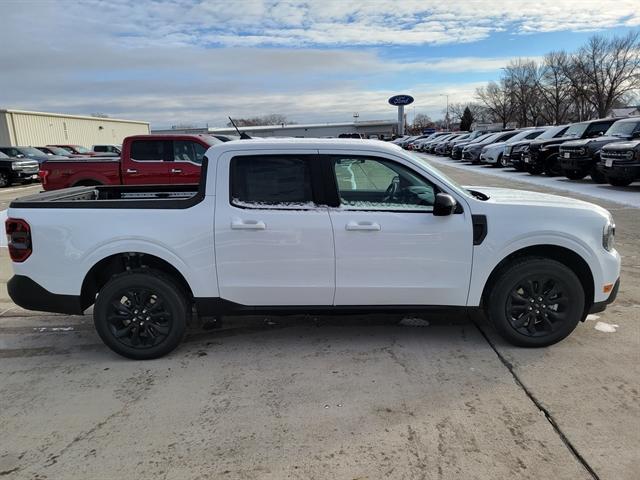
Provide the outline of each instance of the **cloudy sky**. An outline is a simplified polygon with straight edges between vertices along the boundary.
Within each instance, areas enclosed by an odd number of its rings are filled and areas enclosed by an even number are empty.
[[[415,112],[440,118],[447,93],[451,102],[472,100],[476,87],[499,76],[501,68],[513,57],[538,57],[553,49],[574,49],[594,33],[619,34],[640,27],[638,0],[446,0],[309,0],[305,1],[273,0],[135,0],[0,0],[0,63],[0,107],[83,114],[102,112],[110,116],[151,121],[153,127],[167,127],[179,123],[225,125],[227,115],[238,117],[279,113],[298,123],[348,121],[357,110],[361,119],[394,118],[394,109],[385,102],[392,93],[411,93],[415,98]]]

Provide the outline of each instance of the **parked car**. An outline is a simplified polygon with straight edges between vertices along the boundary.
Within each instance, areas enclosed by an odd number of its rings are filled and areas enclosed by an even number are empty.
[[[451,154],[451,148],[456,140],[463,139],[463,140],[469,137],[470,133],[466,132],[460,132],[453,135],[445,140],[440,140],[433,150],[436,155],[443,155],[443,156]]]
[[[12,158],[1,152],[0,153],[0,188],[7,187],[14,183],[26,183],[38,180],[38,171],[39,165],[37,161],[23,158]]]
[[[431,148],[431,152],[436,155],[444,155],[445,149],[448,142],[457,138],[464,134],[461,133],[453,133],[442,137],[432,144]]]
[[[98,154],[83,146],[72,144],[53,144],[49,146],[62,148],[72,154],[76,155],[89,156],[93,156]]]
[[[22,147],[0,146],[0,152],[1,152],[10,157],[18,158],[19,159],[23,158],[37,161],[38,163],[42,163],[48,160],[53,158],[58,159],[69,159],[66,157],[58,156],[54,156],[48,155],[42,151],[33,147]]]
[[[34,148],[36,148],[47,155],[52,156],[65,157],[69,158],[82,157],[85,155],[78,155],[70,153],[69,151],[59,147],[49,146],[44,147],[38,146]]]
[[[634,140],[632,141],[611,143],[603,147],[600,157],[600,161],[598,167],[606,179],[609,184],[616,186],[626,186],[635,181],[640,180],[640,140]]]
[[[471,139],[456,143],[452,147],[450,157],[455,160],[462,160],[462,153],[464,148],[470,144],[479,142],[495,134],[497,132],[486,132],[484,133],[478,132],[477,131],[478,135]]]
[[[451,153],[453,146],[461,142],[475,138],[480,135],[474,135],[475,131],[470,133],[464,133],[451,139],[450,138],[447,142],[446,141],[442,150],[442,155],[449,156]]]
[[[124,138],[122,153],[120,157],[102,157],[49,160],[41,165],[40,174],[44,190],[54,190],[75,186],[116,185],[157,184],[181,183],[188,184],[197,184],[200,178],[201,164],[205,152],[210,146],[223,142],[209,135],[141,135]]]
[[[476,142],[469,144],[463,148],[462,159],[466,161],[470,161],[474,164],[480,164],[480,156],[483,148],[493,143],[505,141],[518,133],[515,129],[508,131],[504,131],[496,133]]]
[[[600,160],[600,154],[603,147],[608,144],[615,142],[621,142],[640,138],[640,117],[616,120],[602,136],[567,142],[561,145],[559,151],[560,156],[559,163],[563,173],[568,179],[577,180],[590,175],[593,181],[597,183],[603,183],[607,181],[605,176],[597,166]]]
[[[122,150],[122,145],[110,144],[102,144],[98,145],[93,145],[91,150],[96,153],[108,153],[113,154],[120,155]]]
[[[527,140],[522,140],[512,143],[506,146],[503,156],[504,162],[515,168],[518,171],[523,171],[527,168],[524,162],[524,155],[529,151],[529,146],[535,139],[529,139]],[[561,137],[569,127],[569,125],[561,125],[547,128],[544,133],[538,136],[536,140],[546,140]]]
[[[591,312],[600,312],[617,297],[621,259],[614,247],[614,225],[610,212],[592,203],[542,193],[489,187],[463,188],[432,167],[423,157],[382,142],[310,139],[260,140],[221,143],[207,150],[200,186],[103,186],[42,193],[11,202],[5,227],[14,275],[6,285],[13,302],[26,309],[80,315],[93,304],[94,323],[101,339],[117,353],[137,360],[159,357],[174,349],[183,337],[193,309],[201,316],[278,312],[409,311],[447,307],[468,310],[484,309],[498,332],[512,344],[540,348],[564,339]]]
[[[574,140],[599,137],[605,133],[608,129],[617,119],[599,119],[590,121],[571,124],[562,137],[550,139],[541,139],[531,142],[529,146],[529,150],[524,157],[524,161],[527,171],[531,174],[537,174],[544,173],[550,176],[555,176],[563,173],[559,161],[559,149],[561,144]]]
[[[537,128],[533,129],[527,129],[519,131],[514,135],[506,140],[490,144],[483,148],[480,155],[480,162],[499,166],[500,167],[505,167],[508,165],[504,157],[505,148],[512,143],[522,140],[531,140],[539,136],[544,132],[544,128]]]
[[[431,149],[432,145],[440,141],[440,139],[450,135],[452,132],[437,132],[422,140],[418,143],[417,150],[428,153]]]

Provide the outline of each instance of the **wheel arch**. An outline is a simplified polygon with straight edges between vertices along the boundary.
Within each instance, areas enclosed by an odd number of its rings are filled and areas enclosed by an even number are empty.
[[[527,257],[542,257],[551,259],[563,264],[573,271],[581,282],[585,295],[585,313],[594,301],[594,277],[590,267],[586,260],[581,256],[569,248],[550,244],[542,244],[525,247],[517,250],[509,254],[498,263],[492,271],[487,280],[483,289],[481,297],[481,306],[486,309],[487,303],[487,299],[493,287],[502,271],[515,260]]]
[[[95,302],[96,296],[102,288],[113,276],[133,270],[139,270],[147,268],[160,271],[174,278],[183,288],[190,300],[193,298],[193,293],[189,284],[181,272],[167,261],[157,256],[141,252],[123,252],[110,255],[100,260],[91,267],[85,276],[81,288],[81,305],[83,310],[89,307]]]

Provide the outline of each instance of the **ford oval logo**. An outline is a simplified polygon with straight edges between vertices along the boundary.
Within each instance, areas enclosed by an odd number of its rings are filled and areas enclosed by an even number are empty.
[[[391,105],[398,106],[408,105],[412,103],[413,103],[414,99],[412,96],[408,95],[397,95],[390,97],[388,101]]]

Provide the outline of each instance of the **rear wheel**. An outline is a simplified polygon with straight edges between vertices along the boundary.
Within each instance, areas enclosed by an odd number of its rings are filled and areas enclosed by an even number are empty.
[[[544,172],[547,176],[551,177],[561,175],[564,173],[560,167],[558,159],[558,154],[552,155],[546,159],[544,166]]]
[[[512,344],[525,347],[543,347],[556,343],[570,334],[584,315],[585,297],[581,283],[573,271],[557,261],[540,257],[528,257],[514,262],[506,267],[501,273],[490,293],[488,304],[489,317],[500,335]]]
[[[157,358],[173,351],[183,338],[191,311],[186,295],[181,286],[170,277],[158,271],[145,269],[115,276],[101,289],[94,307],[94,324],[99,335],[106,345],[117,353],[128,358],[139,360]]]

